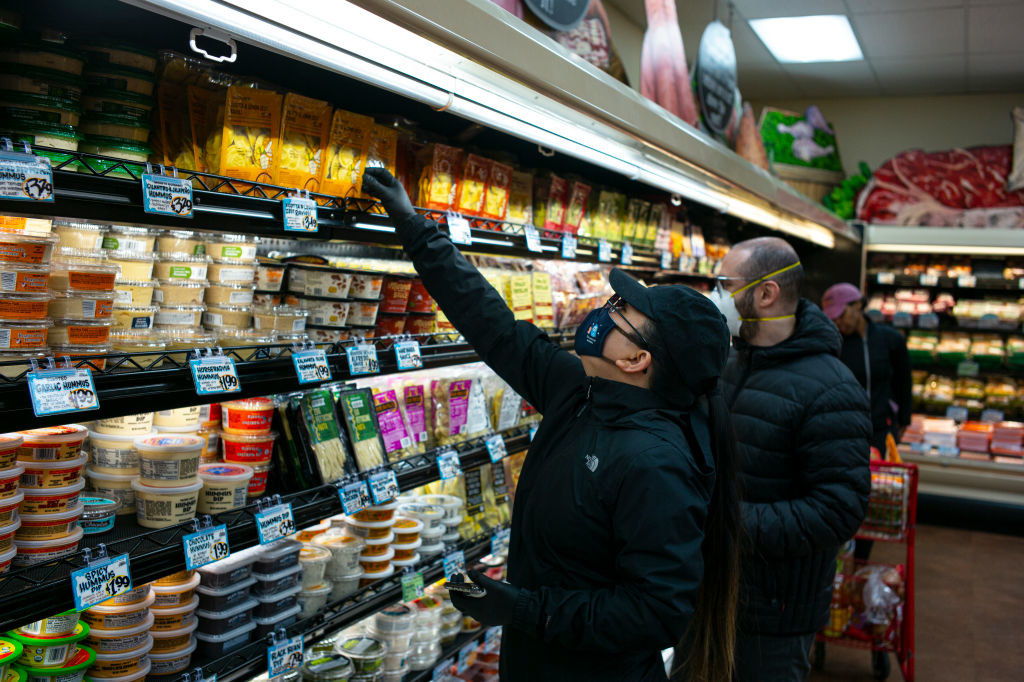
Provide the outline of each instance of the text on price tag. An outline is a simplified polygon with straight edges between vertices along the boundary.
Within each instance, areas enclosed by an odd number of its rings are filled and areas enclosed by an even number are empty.
[[[49,159],[33,155],[14,152],[0,152],[0,199],[53,202],[53,186],[52,171]]]
[[[75,608],[76,611],[82,611],[114,597],[132,590],[128,555],[120,555],[91,565],[73,572],[71,578]]]
[[[606,240],[599,240],[598,251],[598,260],[601,262],[611,262],[611,244]]]
[[[306,350],[292,353],[292,357],[299,383],[303,384],[328,381],[332,378],[331,371],[324,350]]]
[[[484,652],[492,652],[497,650],[499,645],[502,631],[501,626],[489,627],[484,636]]]
[[[446,580],[451,580],[453,575],[465,573],[466,569],[464,551],[458,550],[446,554],[443,559],[443,569]]]
[[[574,259],[576,256],[577,242],[577,238],[575,235],[568,233],[564,233],[562,239],[561,252],[564,259]]]
[[[255,517],[260,544],[266,544],[282,538],[295,532],[295,524],[290,502],[274,506],[256,514]]]
[[[301,635],[277,643],[267,648],[267,668],[269,677],[273,678],[300,667],[303,662],[303,636]]]
[[[396,342],[394,349],[398,369],[402,371],[421,369],[423,364],[419,342],[414,340]]]
[[[315,201],[311,199],[296,197],[287,197],[281,201],[283,205],[284,230],[293,232],[316,233],[318,230],[317,205]]]
[[[629,242],[623,242],[620,258],[622,265],[631,265],[633,260],[633,245]]]
[[[355,514],[369,506],[370,502],[370,495],[366,481],[356,481],[339,487],[339,497],[345,513],[350,516]]]
[[[423,596],[424,590],[424,582],[422,574],[418,572],[414,572],[403,575],[400,580],[402,591],[402,602],[408,602]]]
[[[142,174],[142,187],[145,212],[160,215],[167,215],[184,218],[191,218],[193,214],[193,198],[191,181],[186,179],[152,174]]]
[[[936,286],[938,283],[938,276],[934,274],[922,274],[919,278],[919,282],[921,286]]]
[[[99,409],[99,401],[90,370],[86,368],[50,370],[30,372],[26,375],[34,414],[38,417],[51,415]]]
[[[501,434],[495,434],[490,436],[485,440],[485,444],[492,462],[497,462],[504,458],[507,454],[507,449]]]
[[[506,528],[495,530],[491,540],[491,556],[508,555],[510,540],[510,529]]]
[[[540,238],[536,227],[530,223],[526,223],[524,226],[525,239],[527,250],[534,252],[542,252]]]
[[[345,348],[350,372],[351,376],[374,374],[379,371],[379,365],[375,346],[371,345],[358,345]]]
[[[461,463],[457,452],[453,450],[449,449],[438,454],[437,459],[437,463],[441,480],[446,480],[454,478],[461,474]]]
[[[664,271],[671,268],[672,255],[671,252],[667,251],[661,251],[661,267]]]
[[[221,393],[233,393],[241,390],[234,359],[226,356],[212,356],[189,360],[197,395],[205,395]]]
[[[371,475],[369,478],[369,484],[372,501],[376,505],[384,504],[397,497],[400,491],[395,473],[391,469]]]
[[[446,217],[451,241],[457,244],[470,245],[472,241],[471,231],[469,223],[464,217],[453,213],[448,213]]]
[[[183,541],[187,570],[192,570],[216,561],[226,558],[230,555],[226,525],[217,526],[183,536]]]

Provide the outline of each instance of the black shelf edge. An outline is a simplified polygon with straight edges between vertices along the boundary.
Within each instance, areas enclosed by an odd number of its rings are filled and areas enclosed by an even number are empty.
[[[911,370],[923,370],[930,373],[959,376],[957,365],[949,365],[937,363],[924,363],[911,360]],[[979,368],[977,375],[978,378],[1001,376],[1006,376],[1018,378],[1024,378],[1024,368],[1020,367],[1015,367],[1005,366],[996,368]],[[964,378],[975,378],[969,376]]]
[[[483,627],[479,631],[471,633],[460,633],[457,637],[455,642],[442,648],[442,652],[435,667],[421,671],[411,671],[403,677],[403,682],[428,682],[432,679],[435,668],[447,659],[451,659],[457,662],[458,655],[462,648],[468,644],[473,643],[478,647],[482,644],[490,627]]]
[[[1010,278],[976,277],[974,286],[961,286],[958,277],[938,276],[933,283],[922,284],[920,275],[910,275],[894,274],[891,281],[879,282],[879,274],[885,278],[885,273],[876,273],[867,273],[866,284],[868,288],[889,289],[906,288],[954,290],[961,292],[967,292],[976,291],[984,293],[993,292],[1016,292],[1024,295],[1024,278]]]

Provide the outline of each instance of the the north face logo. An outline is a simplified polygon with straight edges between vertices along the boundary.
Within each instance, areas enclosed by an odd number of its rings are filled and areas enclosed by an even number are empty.
[[[599,464],[599,458],[592,454],[585,455],[585,464],[591,472],[595,472]]]

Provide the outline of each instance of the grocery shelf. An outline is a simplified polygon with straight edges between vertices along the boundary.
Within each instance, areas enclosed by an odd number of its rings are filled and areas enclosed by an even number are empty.
[[[1004,293],[1009,292],[1018,296],[1024,296],[1024,278],[1009,279],[1000,277],[975,277],[973,286],[961,285],[961,278],[942,276],[931,278],[918,275],[912,275],[877,272],[872,272],[867,275],[866,281],[869,288],[880,289],[904,289],[908,288],[927,289],[935,289],[945,291],[956,291],[960,293],[975,291],[981,293]],[[1024,239],[1024,235],[1017,237]]]
[[[1020,229],[990,228],[933,227],[873,225],[864,226],[864,247],[867,251],[880,252],[942,254],[989,255],[993,256],[1024,255],[1024,244]]]
[[[918,465],[920,478],[919,492],[937,496],[1008,505],[1024,509],[1024,461],[1020,464],[978,460],[966,458],[934,455],[924,455],[911,451],[907,446],[900,446],[900,456],[904,461]]]
[[[73,555],[54,562],[12,570],[0,575],[0,632],[49,615],[62,612],[73,607],[70,573],[86,565],[81,549]],[[83,539],[81,547],[95,547],[102,542],[111,556],[129,554],[132,582],[140,584],[186,568],[181,537],[193,531],[191,522],[156,530],[147,530],[137,525],[132,517],[123,517],[117,520],[113,533]],[[281,495],[281,501],[292,503],[293,517],[298,528],[311,525],[329,516],[344,512],[335,485],[322,485],[304,491]],[[258,509],[255,503],[243,508],[216,515],[214,521],[227,525],[230,548],[235,551],[256,545],[258,541],[254,519]],[[439,479],[435,451],[390,464],[390,468],[395,471],[400,490],[406,491]],[[462,468],[466,471],[486,464],[492,460],[481,437],[456,446]],[[529,445],[528,429],[518,428],[504,433],[507,452],[516,453]]]
[[[449,659],[454,665],[458,658],[458,654],[463,647],[471,643],[478,646],[483,643],[489,628],[483,627],[479,631],[471,633],[460,633],[454,642],[442,648],[442,652],[436,665],[428,670],[408,672],[403,678],[403,682],[430,682],[434,677],[434,671],[438,665]]]
[[[911,369],[924,370],[930,373],[949,375],[960,377],[958,364],[945,364],[934,362],[923,362],[911,360]],[[983,368],[979,367],[976,377],[981,378],[997,377],[1002,376],[1024,377],[1024,367],[1014,366],[1005,366],[993,368]]]

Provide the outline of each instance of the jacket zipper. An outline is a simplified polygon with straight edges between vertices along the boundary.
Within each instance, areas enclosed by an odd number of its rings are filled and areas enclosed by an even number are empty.
[[[588,377],[586,394],[584,402],[574,416],[577,418],[581,417],[585,410],[589,407],[591,398],[592,389],[593,381],[593,377]]]

